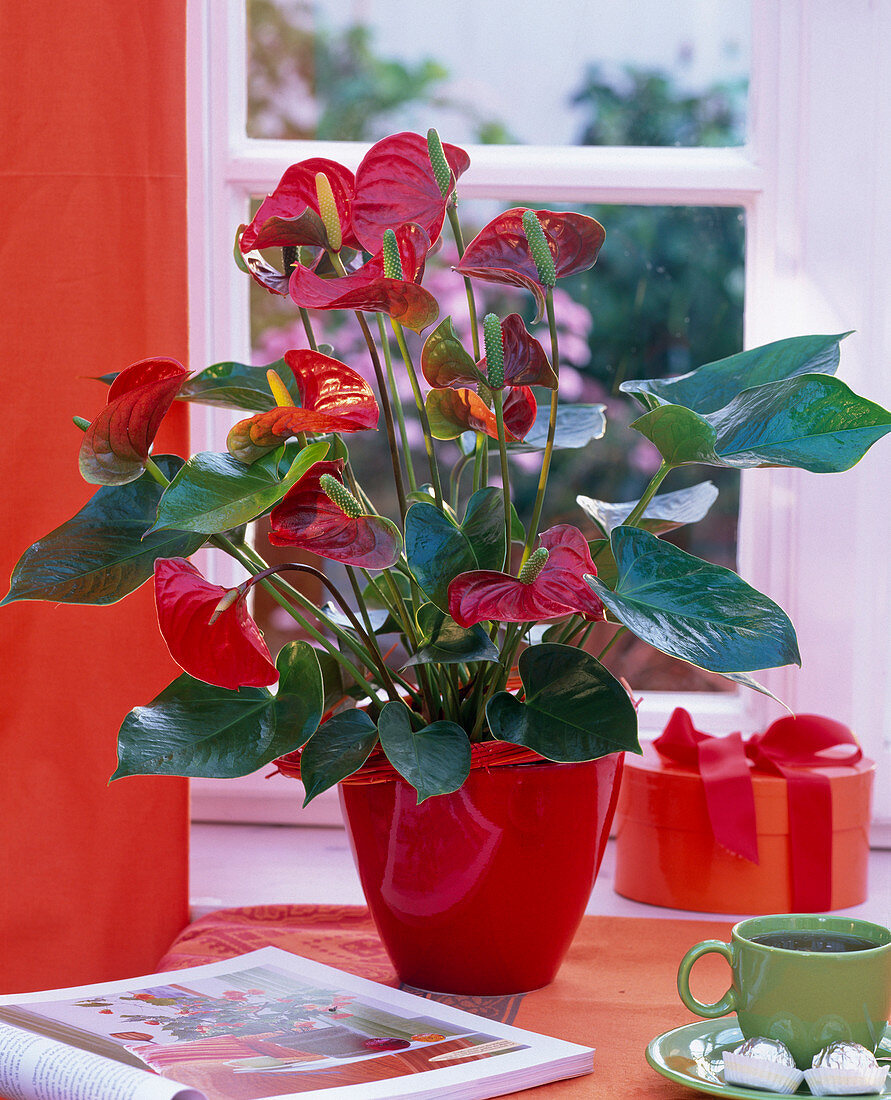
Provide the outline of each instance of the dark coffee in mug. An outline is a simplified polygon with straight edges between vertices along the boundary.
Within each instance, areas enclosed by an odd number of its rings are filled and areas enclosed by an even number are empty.
[[[786,930],[752,935],[748,937],[752,942],[771,947],[794,951],[836,953],[867,950],[880,946],[875,942],[863,937],[848,933],[827,931],[799,930]]]

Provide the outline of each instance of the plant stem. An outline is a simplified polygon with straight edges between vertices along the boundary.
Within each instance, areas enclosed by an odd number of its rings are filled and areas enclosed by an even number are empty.
[[[611,638],[606,644],[598,655],[597,659],[602,662],[603,658],[606,654],[619,639],[623,634],[627,632],[627,628],[620,625]]]
[[[394,400],[396,417],[399,428],[403,454],[410,491],[414,492],[417,488],[403,410],[398,395],[389,347],[382,314],[378,313],[377,316],[381,347],[383,351],[388,381]]]
[[[259,582],[262,586],[282,608],[287,611],[299,626],[325,649],[351,676],[359,684],[368,683],[365,674],[328,639],[320,632],[293,606],[293,602],[287,598],[280,588],[288,590],[292,595],[306,602],[304,597],[284,581],[279,580],[278,585],[265,578]],[[250,547],[239,548],[224,535],[213,535],[208,541],[237,560],[254,576],[268,566]],[[323,620],[327,621],[310,603],[310,609]],[[352,643],[352,639],[345,635],[346,643]],[[357,655],[364,660],[362,653],[358,651]],[[337,628],[329,625],[337,632]]]
[[[460,481],[467,464],[472,460],[473,456],[462,454],[458,460],[453,466],[450,477],[450,502],[453,509],[458,512],[460,489]]]
[[[391,318],[391,324],[402,356],[408,372],[421,424],[436,503],[440,509],[443,505],[443,497],[440,477],[432,441],[432,436],[422,394],[412,360],[406,344],[402,326]]]
[[[463,276],[468,305],[475,361],[479,361],[481,354],[476,307],[471,279],[467,276]],[[456,205],[450,202],[447,209],[450,224],[460,259],[463,255],[465,247]]]
[[[159,484],[166,488],[170,484],[170,480],[168,479],[150,456],[145,461],[145,468],[152,478]]]
[[[521,561],[522,568],[532,551],[538,531],[545,495],[556,433],[559,385],[551,393],[548,431],[533,512]],[[551,356],[553,369],[559,375],[559,354],[556,321],[553,303],[553,289],[547,288],[546,304],[551,341]]]
[[[376,378],[381,406],[384,416],[388,440],[390,455],[401,518],[404,522],[406,510],[406,500],[392,410],[386,382],[372,334],[364,317],[360,311],[354,311],[368,348]],[[346,270],[340,257],[336,252],[329,250],[328,254],[335,269],[341,275],[346,275]]]
[[[280,589],[323,624],[344,644],[350,648],[369,669],[379,667],[380,656],[378,646],[372,642],[372,653],[324,614],[311,600],[281,577],[275,576],[271,578]],[[215,535],[209,540],[219,548],[224,550],[239,561],[254,576],[271,568],[249,545],[239,548],[223,535]],[[338,660],[343,654],[327,639],[307,622],[292,605],[282,601],[267,579],[259,581],[309,634],[321,644]],[[361,673],[355,677],[355,666],[351,665],[350,670],[359,683],[367,683],[367,677]],[[396,678],[404,687],[408,686],[397,674]],[[327,579],[316,571],[328,588]],[[312,567],[307,566],[302,571],[311,571]]]
[[[659,469],[657,470],[643,494],[625,520],[623,526],[636,526],[641,518],[661,483],[673,467],[663,461]]]
[[[320,570],[311,565],[300,563],[289,563],[280,565],[273,565],[255,575],[251,583],[256,583],[268,576],[277,575],[285,571],[305,573],[314,577],[328,590],[356,632],[362,638],[375,666],[381,675],[381,681],[393,699],[399,698],[391,677],[390,672],[385,663],[374,638],[365,631],[335,584]]]
[[[377,382],[381,405],[384,415],[394,478],[401,518],[404,523],[407,506],[392,411],[386,382],[371,332],[361,312],[356,311],[356,316],[370,354]]]
[[[314,351],[318,350],[317,344],[315,339],[309,314],[305,307],[299,307],[300,315],[310,348]]]
[[[502,493],[504,512],[505,536],[505,547],[503,563],[503,570],[510,572],[512,517],[510,495],[510,475],[506,444],[503,410],[503,394],[500,388],[492,391],[493,403],[497,426],[502,480]]]

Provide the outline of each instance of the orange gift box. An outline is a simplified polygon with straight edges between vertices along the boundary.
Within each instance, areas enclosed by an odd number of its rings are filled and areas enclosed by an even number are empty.
[[[754,803],[754,825],[757,838],[757,862],[740,856],[717,841],[701,773],[667,759],[649,744],[641,757],[627,755],[616,815],[617,851],[615,890],[623,896],[652,905],[704,912],[749,914],[804,911],[794,889],[788,782],[783,776],[759,773],[752,761],[747,761]],[[871,793],[875,763],[862,757],[849,765],[810,767],[809,772],[824,779],[831,806],[831,831],[827,830],[829,854],[828,904],[818,910],[844,908],[862,903],[867,898],[867,868]]]

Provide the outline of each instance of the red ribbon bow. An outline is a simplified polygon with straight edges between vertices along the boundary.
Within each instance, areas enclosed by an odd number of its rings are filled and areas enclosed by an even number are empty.
[[[697,731],[688,712],[678,707],[654,745],[662,757],[701,774],[710,823],[716,840],[726,849],[754,863],[759,863],[752,771],[775,775],[786,779],[791,852],[792,908],[800,912],[825,911],[831,907],[832,807],[830,778],[812,769],[830,766],[852,766],[862,758],[862,752],[850,730],[839,722],[813,715],[783,717],[744,743],[739,732],[720,738]]]

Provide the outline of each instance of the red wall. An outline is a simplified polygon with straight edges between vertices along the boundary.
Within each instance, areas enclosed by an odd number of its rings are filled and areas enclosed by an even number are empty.
[[[2,381],[0,579],[4,591],[14,563],[29,544],[73,515],[95,491],[80,479],[76,457],[81,433],[71,423],[72,413],[92,418],[104,402],[104,386],[88,379],[151,355],[187,356],[184,0],[48,2],[0,7],[0,211],[0,377]],[[177,674],[155,627],[150,585],[119,604],[100,608],[17,602],[0,609],[0,762],[0,991],[19,991],[126,976],[151,969],[187,919],[187,785],[185,780],[130,778],[106,785],[115,764],[116,729],[131,706],[147,702]],[[186,453],[187,429],[184,408],[170,414],[156,450]]]

